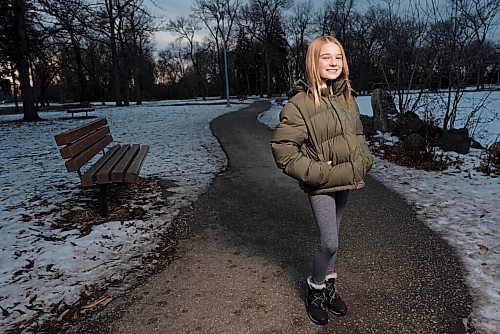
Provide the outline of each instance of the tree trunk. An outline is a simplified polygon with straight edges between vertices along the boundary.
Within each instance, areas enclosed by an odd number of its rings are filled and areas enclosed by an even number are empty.
[[[269,59],[269,48],[267,38],[268,40],[268,36],[266,36],[265,49],[266,78],[266,87],[267,97],[270,97],[271,95],[271,65]]]
[[[115,106],[122,106],[120,87],[119,59],[118,55],[116,38],[115,25],[115,19],[113,11],[113,0],[107,0],[107,7],[109,20],[110,36],[110,43],[112,62],[112,82],[115,101]]]
[[[34,93],[30,81],[29,65],[28,44],[28,40],[25,17],[26,11],[26,3],[22,0],[14,1],[14,6],[17,40],[17,53],[16,62],[19,75],[20,88],[22,94],[24,121],[36,121],[41,119],[35,109],[34,102]]]
[[[248,71],[245,71],[246,87],[247,91],[246,95],[248,96],[252,95],[251,92],[251,85],[249,76]]]
[[[118,106],[122,106],[121,96],[120,89],[120,77],[119,70],[118,57],[116,47],[116,42],[114,36],[114,32],[110,35],[112,35],[111,47],[112,55],[112,74],[113,88],[115,100],[115,105]],[[114,30],[114,28],[111,29]]]
[[[13,92],[13,96],[15,104],[15,112],[18,113],[20,112],[19,107],[18,94],[19,96],[18,89],[16,81],[17,83],[17,78],[14,67],[11,63],[10,67],[12,79]]]
[[[77,67],[77,71],[78,79],[80,86],[80,92],[79,101],[86,101],[90,99],[87,93],[85,75],[84,76],[83,60],[80,46],[73,32],[71,30],[73,29],[68,29],[72,45],[75,55],[75,60]]]
[[[135,95],[136,105],[142,105],[142,101],[141,84],[140,76],[141,76],[140,66],[136,66],[135,70],[134,71],[135,73],[133,74],[134,80],[134,91]]]
[[[123,102],[124,106],[129,106],[130,104],[130,91],[129,86],[131,79],[129,75],[127,75],[127,80],[124,80],[123,83],[123,92],[124,100]]]

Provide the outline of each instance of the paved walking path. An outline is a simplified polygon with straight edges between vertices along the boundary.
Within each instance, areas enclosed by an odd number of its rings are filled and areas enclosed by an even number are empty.
[[[414,211],[396,194],[368,176],[366,188],[351,193],[349,208],[341,226],[341,245],[337,266],[339,291],[349,306],[349,314],[342,318],[331,315],[329,324],[323,327],[315,325],[306,316],[303,300],[306,292],[305,277],[310,273],[311,257],[317,243],[317,234],[307,199],[294,180],[281,173],[274,164],[269,145],[272,131],[256,120],[257,115],[270,107],[267,101],[259,101],[244,109],[221,116],[212,122],[212,129],[228,155],[229,166],[227,171],[219,175],[206,193],[200,197],[191,210],[185,210],[178,218],[188,222],[191,229],[189,238],[180,241],[176,259],[164,269],[123,298],[114,301],[92,318],[71,329],[79,333],[284,333],[454,333],[465,333],[463,319],[469,315],[471,299],[462,279],[462,268],[453,251],[441,238],[416,219]]]

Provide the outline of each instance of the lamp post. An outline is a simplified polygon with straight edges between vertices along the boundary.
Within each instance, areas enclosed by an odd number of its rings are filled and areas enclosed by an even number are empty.
[[[226,107],[231,107],[229,99],[229,91],[228,74],[227,57],[225,33],[224,32],[224,8],[223,6],[221,12],[220,10],[220,14],[222,21],[222,26],[221,31],[223,42],[224,65],[225,75],[225,83],[226,97],[227,103]]]

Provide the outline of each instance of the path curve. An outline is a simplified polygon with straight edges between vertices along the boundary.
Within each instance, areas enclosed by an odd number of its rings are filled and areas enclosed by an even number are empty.
[[[256,119],[258,114],[270,107],[269,101],[258,101],[246,108],[219,117],[211,122],[211,128],[228,156],[229,165],[226,171],[218,175],[206,193],[189,209],[183,210],[177,220],[187,222],[191,230],[189,238],[180,241],[175,260],[160,272],[122,298],[115,300],[99,313],[68,331],[82,333],[260,333],[344,333],[348,334],[369,333],[466,333],[462,320],[470,315],[471,299],[463,279],[463,268],[451,247],[416,218],[415,211],[400,197],[369,176],[365,188],[352,192],[348,210],[341,226],[341,243],[337,269],[339,291],[350,307],[347,317],[331,317],[330,323],[323,327],[312,324],[305,313],[303,301],[306,291],[304,279],[310,272],[312,254],[318,241],[317,233],[306,196],[292,179],[281,173],[274,164],[269,144],[272,131]]]

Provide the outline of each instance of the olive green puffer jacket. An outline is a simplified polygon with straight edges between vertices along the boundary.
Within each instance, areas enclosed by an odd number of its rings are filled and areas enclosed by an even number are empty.
[[[344,81],[333,82],[333,94],[321,98],[320,107],[316,110],[312,95],[306,93],[305,89],[299,89],[298,93],[291,98],[280,113],[280,124],[276,127],[271,140],[272,152],[277,165],[286,174],[298,180],[301,187],[308,194],[319,194],[343,190],[358,189],[364,186],[364,177],[371,168],[372,164],[372,158],[364,136],[358,107],[354,99],[351,100],[351,106],[349,110],[342,91],[347,87]],[[331,166],[326,161],[332,161]]]

